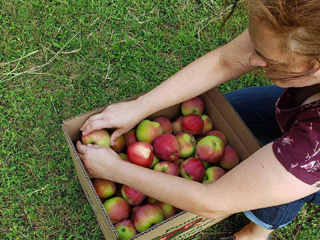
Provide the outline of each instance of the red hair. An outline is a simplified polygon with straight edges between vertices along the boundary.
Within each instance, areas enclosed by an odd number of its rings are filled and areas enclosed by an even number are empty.
[[[320,65],[320,0],[244,0],[248,8],[250,20],[258,21],[270,28],[274,33],[282,39],[282,46],[284,51],[288,54],[293,53],[305,57],[308,67],[302,75],[310,75],[319,69]],[[290,73],[287,72],[285,78],[291,78],[300,77],[302,74]]]

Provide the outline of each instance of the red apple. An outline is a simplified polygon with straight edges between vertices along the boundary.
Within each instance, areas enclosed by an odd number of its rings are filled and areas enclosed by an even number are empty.
[[[161,116],[154,119],[155,122],[159,122],[163,129],[163,133],[170,133],[171,135],[172,131],[172,124],[170,120],[166,117]]]
[[[129,219],[126,219],[119,222],[115,225],[115,229],[117,233],[118,237],[118,240],[128,240],[132,238],[133,237],[138,234],[138,233],[134,226],[133,221]]]
[[[114,224],[120,221],[128,218],[130,214],[130,207],[128,203],[123,198],[119,197],[114,197],[107,200],[103,203],[105,209],[112,223]]]
[[[115,140],[114,145],[111,145],[111,147],[115,152],[120,153],[125,147],[125,140],[123,136],[122,135],[120,136]]]
[[[172,122],[172,131],[173,135],[176,135],[183,131],[181,123],[182,123],[182,120],[183,116],[180,116],[180,117]]]
[[[212,183],[216,181],[226,173],[226,171],[225,170],[221,168],[216,166],[213,166],[207,169],[205,175],[202,180],[203,183]]]
[[[206,135],[207,136],[216,136],[220,138],[223,142],[226,147],[227,143],[227,139],[226,136],[222,131],[216,130],[211,130],[213,131],[209,131]]]
[[[224,154],[222,158],[219,162],[220,166],[223,168],[228,170],[231,169],[237,165],[239,165],[238,164],[240,160],[239,156],[237,153],[231,146],[227,145],[224,150]]]
[[[196,153],[198,158],[203,161],[206,161],[210,163],[215,163],[219,161],[222,157],[224,153],[224,145],[221,139],[215,136],[206,136],[200,140],[196,146]]]
[[[194,114],[188,114],[182,118],[182,123],[181,123],[183,131],[188,132],[193,135],[196,135],[200,133],[203,128],[204,124],[203,120],[200,115]]]
[[[151,144],[152,144],[155,138],[160,135],[163,134],[163,128],[162,128],[160,123],[158,122],[152,121],[145,119],[146,120],[142,120],[138,125],[136,129],[136,136],[139,141],[147,142]]]
[[[204,104],[201,98],[199,97],[195,97],[193,98],[192,98],[183,102],[181,105],[181,111],[184,116],[188,115],[189,114],[194,114],[201,115],[203,112],[204,108]]]
[[[201,181],[205,174],[205,168],[201,161],[197,158],[189,158],[183,162],[180,166],[180,172],[182,176],[183,177],[190,180],[197,181]]]
[[[93,144],[110,147],[110,135],[107,130],[103,129],[99,129],[101,130],[96,130],[84,136],[83,134],[82,137],[82,142],[84,145]]]
[[[200,133],[200,135],[207,135],[205,134],[212,130],[214,129],[214,124],[211,118],[208,116],[204,114],[202,115],[201,116],[202,120],[203,119],[204,124],[203,128]]]
[[[180,145],[178,141],[174,135],[170,134],[166,133],[168,134],[163,134],[155,138],[153,145],[154,151],[154,152],[161,160],[168,161],[174,161],[179,158],[180,152]]]
[[[195,137],[191,134],[186,132],[182,132],[177,135],[176,136],[177,139],[180,145],[181,152],[180,153],[180,157],[183,158],[187,158],[191,156],[195,151],[196,143]]]
[[[160,207],[154,204],[145,204],[140,207],[136,212],[133,219],[134,225],[137,231],[140,232],[146,231],[148,229],[152,226],[161,222],[164,220],[164,215]]]
[[[137,142],[130,145],[127,150],[127,155],[130,162],[136,164],[140,166],[146,167],[150,167],[151,166],[153,162],[154,154],[153,148],[151,144],[146,142]]]
[[[161,172],[175,176],[178,176],[179,174],[178,168],[173,162],[165,161],[161,161],[155,165],[153,169],[156,171]]]
[[[136,136],[136,129],[131,129],[131,130],[125,133],[124,136],[125,144],[127,148],[132,144],[138,141],[138,140]]]
[[[101,200],[104,200],[111,197],[112,196],[116,193],[116,183],[112,181],[106,179],[102,179],[96,178],[92,180],[92,182],[93,186],[98,196]]]
[[[123,185],[121,190],[122,196],[131,206],[135,206],[139,205],[143,202],[146,197],[146,195],[135,189],[126,185]]]
[[[171,205],[170,204],[161,202],[157,202],[156,205],[158,205],[161,209],[162,210],[164,215],[164,219],[167,219],[177,214],[176,208]]]

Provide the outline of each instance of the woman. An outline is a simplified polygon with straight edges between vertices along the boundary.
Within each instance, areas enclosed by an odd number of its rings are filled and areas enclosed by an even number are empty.
[[[198,95],[218,85],[262,67],[270,79],[277,87],[268,88],[268,95],[265,88],[246,89],[246,94],[241,93],[240,98],[246,102],[252,101],[254,95],[270,99],[273,115],[275,100],[281,95],[283,87],[285,91],[277,102],[276,113],[281,131],[276,130],[274,136],[268,136],[267,144],[220,179],[216,183],[207,185],[160,173],[122,161],[111,149],[98,146],[85,146],[78,142],[77,147],[79,154],[89,173],[95,177],[109,179],[132,187],[156,199],[205,217],[214,218],[243,211],[252,222],[229,239],[267,239],[272,230],[286,225],[293,219],[305,201],[320,203],[320,157],[318,144],[320,140],[320,61],[320,38],[320,0],[301,0],[297,1],[287,0],[276,1],[266,0],[246,0],[249,11],[249,27],[242,34],[228,44],[210,52],[190,64],[148,93],[133,101],[108,106],[102,113],[89,118],[81,128],[84,135],[101,128],[118,128],[111,136],[111,142],[132,128],[143,119],[155,112]],[[233,104],[238,101],[239,94],[231,93],[228,97]],[[248,116],[246,112],[241,113],[245,120],[252,120],[253,115]],[[258,108],[267,109],[261,101]],[[274,124],[275,119],[267,118]],[[174,90],[179,88],[179,94]],[[191,190],[195,194],[188,194]]]

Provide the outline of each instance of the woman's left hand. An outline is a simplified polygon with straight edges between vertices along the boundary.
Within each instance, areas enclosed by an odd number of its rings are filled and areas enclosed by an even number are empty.
[[[117,153],[112,150],[111,148],[103,146],[96,145],[92,145],[84,146],[79,140],[76,145],[77,150],[78,154],[84,165],[88,173],[94,178],[102,178],[114,181],[113,170],[116,165],[118,161],[121,161]]]

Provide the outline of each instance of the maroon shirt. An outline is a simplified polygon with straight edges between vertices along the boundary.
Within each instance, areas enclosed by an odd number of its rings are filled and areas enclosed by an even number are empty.
[[[276,157],[285,168],[296,177],[304,182],[313,186],[320,187],[320,100],[314,101],[310,103],[302,105],[303,100],[297,104],[295,97],[301,93],[305,88],[288,88],[278,100],[276,106],[276,116],[280,127],[283,133],[282,137],[273,143],[273,150]]]

